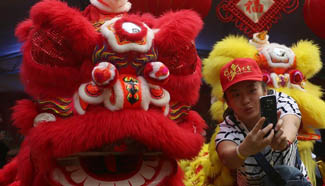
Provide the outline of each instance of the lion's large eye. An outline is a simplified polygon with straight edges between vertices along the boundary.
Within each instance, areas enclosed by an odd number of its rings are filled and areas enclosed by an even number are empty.
[[[141,31],[141,27],[140,27],[137,25],[131,22],[126,22],[122,24],[122,28],[127,32],[132,34],[133,33],[137,33]]]

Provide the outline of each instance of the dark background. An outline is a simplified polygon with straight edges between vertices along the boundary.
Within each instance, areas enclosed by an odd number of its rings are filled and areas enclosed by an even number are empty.
[[[17,24],[27,18],[30,7],[39,0],[2,0],[0,3],[1,12],[0,10],[0,96],[1,102],[0,107],[1,115],[3,118],[3,122],[1,122],[0,129],[13,131],[14,129],[10,125],[10,109],[16,100],[26,97],[19,79],[19,66],[21,62],[21,53],[19,52],[20,44],[14,36],[14,30]],[[303,12],[303,8],[304,0],[300,0],[298,8],[293,13],[289,14],[282,13],[282,17],[269,31],[270,41],[290,46],[299,40],[303,39],[312,40],[321,47],[322,61],[325,61],[324,55],[325,53],[325,40],[318,37],[308,28],[304,21]],[[221,1],[217,0],[213,0],[211,8],[208,16],[204,18],[204,27],[197,39],[196,44],[199,55],[203,58],[207,57],[212,48],[215,43],[230,34],[244,35],[244,33],[237,29],[233,23],[224,23],[218,20],[216,16],[216,5]],[[217,122],[210,120],[209,110],[210,104],[210,88],[203,82],[200,94],[200,99],[198,103],[194,108],[198,111],[207,122],[209,126],[208,135],[208,139],[212,132]],[[325,88],[325,69],[324,69],[314,77],[310,81]],[[82,9],[88,5],[88,0],[65,0],[70,5]],[[315,149],[315,153],[322,153],[320,143],[318,142]]]

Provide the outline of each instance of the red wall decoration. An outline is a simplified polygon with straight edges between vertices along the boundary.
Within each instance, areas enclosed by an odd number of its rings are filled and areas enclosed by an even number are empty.
[[[269,30],[273,24],[277,22],[281,17],[282,12],[289,14],[295,10],[299,5],[299,0],[221,0],[221,2],[217,5],[216,9],[217,17],[223,22],[234,22],[236,27],[241,30],[250,37],[251,37],[253,33],[260,32],[264,30]]]

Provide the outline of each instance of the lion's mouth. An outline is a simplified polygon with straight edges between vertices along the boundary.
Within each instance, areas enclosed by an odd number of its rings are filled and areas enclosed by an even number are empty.
[[[285,64],[289,63],[289,58],[282,58],[275,56],[271,56],[271,59],[272,63],[281,63]]]
[[[57,160],[59,167],[53,171],[52,176],[53,181],[59,183],[64,186],[72,186],[74,185],[89,186],[140,186],[144,185],[153,186],[160,184],[167,176],[169,176],[175,172],[177,165],[175,160],[168,159],[159,152],[152,152],[141,148],[133,143],[134,147],[138,148],[139,151],[135,152],[134,149],[121,151],[123,148],[119,151],[92,151],[81,153],[65,158]],[[115,145],[111,145],[106,147],[100,149],[110,149]]]

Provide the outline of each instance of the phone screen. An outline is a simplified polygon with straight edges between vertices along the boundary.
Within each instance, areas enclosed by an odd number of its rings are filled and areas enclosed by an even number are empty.
[[[267,125],[271,123],[273,124],[273,127],[274,129],[277,122],[277,109],[276,96],[274,95],[267,95],[265,96],[260,97],[260,107],[261,117],[265,117],[266,120],[265,121],[263,124],[263,128],[267,126]]]

